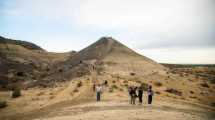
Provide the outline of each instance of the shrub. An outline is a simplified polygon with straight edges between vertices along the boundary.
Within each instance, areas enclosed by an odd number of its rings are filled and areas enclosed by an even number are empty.
[[[189,92],[192,94],[194,94],[194,92],[192,91]]]
[[[74,92],[79,92],[79,90],[77,88],[72,91]]]
[[[210,104],[213,105],[211,106],[215,107],[215,102],[214,102]]]
[[[60,69],[57,71],[62,72],[63,72],[63,69]]]
[[[0,108],[5,108],[7,106],[7,102],[5,101],[0,101]]]
[[[19,87],[15,87],[12,93],[12,98],[16,98],[20,96],[21,96],[21,89]]]
[[[179,96],[183,95],[181,94],[183,93],[177,90],[172,88],[169,88],[165,91]]]
[[[132,73],[134,72],[130,73],[131,76],[135,76],[136,74],[137,73]]]
[[[112,93],[114,91],[113,88],[109,88],[109,92]]]
[[[160,87],[162,86],[162,83],[157,81],[157,82],[154,83],[155,86]]]
[[[210,83],[213,84],[215,84],[215,78],[211,78],[213,79],[210,79]]]
[[[156,94],[160,95],[161,93],[159,91],[155,91]]]
[[[209,85],[205,82],[206,83],[204,83],[199,84],[203,87],[209,88]]]
[[[128,83],[128,81],[126,80],[124,80],[123,83]]]
[[[114,85],[111,86],[111,88],[116,89],[118,89],[118,86],[114,84]]]
[[[81,81],[77,83],[77,87],[81,87],[82,86],[82,82]]]
[[[120,91],[124,91],[121,87],[119,90]]]
[[[16,75],[22,77],[24,76],[24,72],[17,72]]]

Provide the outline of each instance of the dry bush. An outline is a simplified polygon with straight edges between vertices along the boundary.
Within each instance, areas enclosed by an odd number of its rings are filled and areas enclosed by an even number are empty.
[[[74,92],[78,92],[80,91],[76,88],[72,91]]]
[[[44,92],[40,92],[36,95],[39,96],[44,95]]]
[[[116,83],[115,79],[114,81],[113,79],[112,83]]]
[[[49,99],[54,99],[54,96],[50,96]]]
[[[118,89],[118,86],[114,84],[114,85],[111,86],[112,89]]]
[[[189,96],[190,98],[194,99],[198,98],[195,96]]]
[[[159,91],[155,91],[156,94],[160,95],[161,93]]]
[[[12,93],[12,98],[16,98],[20,96],[21,96],[21,89],[19,87],[15,87]]]
[[[215,84],[215,78],[211,78],[210,81],[211,84]]]
[[[194,94],[194,92],[192,91],[189,92],[192,94]]]
[[[114,90],[113,88],[109,88],[109,92],[111,93],[115,91]]]
[[[128,87],[128,84],[124,84],[125,87]]]
[[[0,99],[0,108],[4,108],[7,107],[7,102],[5,101],[1,101]]]
[[[62,71],[63,73],[63,69],[62,69],[57,70],[61,73]]]
[[[77,87],[79,88],[80,87],[83,85],[81,81],[77,83]]]
[[[25,76],[24,72],[17,72],[16,75],[20,77],[21,77]]]
[[[123,83],[128,83],[128,81],[126,80],[124,80]]]
[[[215,107],[215,102],[214,102],[210,104],[213,105],[211,106]]]
[[[119,90],[120,91],[124,91],[121,87]]]
[[[160,87],[162,86],[162,83],[158,81],[157,80],[154,84],[155,86]]]
[[[129,74],[132,76],[135,76],[137,74],[133,72]]]
[[[182,96],[182,92],[172,88],[168,88],[166,91],[166,92],[171,93],[175,95]]]
[[[209,88],[209,85],[205,82],[200,84],[202,87]]]

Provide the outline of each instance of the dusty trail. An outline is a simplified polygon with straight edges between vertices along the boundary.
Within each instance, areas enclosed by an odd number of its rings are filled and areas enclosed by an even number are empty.
[[[5,118],[2,119],[9,120],[28,120],[32,119],[37,120],[79,120],[108,120],[112,119],[117,120],[158,120],[156,119],[163,120],[169,119],[174,120],[215,120],[215,112],[212,110],[207,110],[204,108],[178,102],[179,103],[160,101],[152,105],[145,105],[147,104],[139,105],[134,105],[136,106],[131,105],[126,101],[109,101],[95,102],[95,95],[93,91],[92,85],[92,81],[88,81],[82,88],[79,94],[73,99],[69,101],[65,101],[61,102],[36,110],[23,114],[18,114],[14,116]]]
[[[41,119],[44,120],[70,120],[68,119],[77,120],[83,119],[93,120],[97,120],[102,119],[107,120],[111,119],[118,120],[146,120],[144,119],[151,120],[155,120],[159,118],[161,120],[171,119],[172,120],[182,120],[180,119],[187,120],[214,120],[215,116],[214,117],[214,112],[210,111],[206,111],[201,109],[191,108],[187,108],[179,107],[163,105],[136,105],[134,106],[124,102],[103,102],[99,103],[88,103],[86,104],[69,107],[62,108],[58,111],[54,112],[51,116],[47,116],[41,117],[35,120]]]
[[[82,88],[79,94],[71,100],[67,101],[64,101],[52,104],[42,108],[27,112],[28,113],[19,114],[19,113],[12,116],[7,116],[1,117],[1,119],[6,120],[26,120],[33,119],[39,117],[47,116],[51,116],[61,110],[61,108],[66,108],[64,107],[72,106],[80,104],[84,104],[85,103],[94,101],[94,95],[95,97],[92,86],[92,82],[91,81],[87,81],[85,85]],[[69,85],[68,87],[70,87]],[[67,89],[66,87],[65,89]]]

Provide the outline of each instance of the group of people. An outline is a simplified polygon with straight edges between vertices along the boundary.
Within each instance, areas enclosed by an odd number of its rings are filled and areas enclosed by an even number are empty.
[[[138,87],[134,86],[130,86],[128,90],[130,97],[130,104],[136,105],[135,104],[137,96],[139,99],[139,103],[142,104],[143,100],[142,101],[144,88],[142,85]],[[101,84],[95,85],[94,83],[93,88],[93,89],[96,93],[96,100],[99,101],[101,100],[101,96],[103,89]],[[148,104],[152,104],[153,94],[154,94],[152,88],[152,86],[149,86],[147,91],[148,99]]]
[[[143,86],[138,87],[132,86],[130,86],[128,92],[129,90],[130,100],[130,104],[136,105],[135,104],[137,96],[139,99],[139,103],[142,104],[143,100],[142,101],[143,96],[143,92],[144,90]],[[152,86],[149,86],[147,91],[148,97],[148,104],[152,104],[153,93]]]

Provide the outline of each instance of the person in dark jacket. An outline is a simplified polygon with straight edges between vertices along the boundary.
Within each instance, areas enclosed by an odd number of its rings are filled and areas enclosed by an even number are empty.
[[[130,103],[134,105],[135,105],[135,101],[137,96],[136,93],[136,87],[129,87],[129,94],[131,98]]]
[[[139,103],[142,104],[142,100],[143,92],[143,87],[141,85],[138,89],[138,93]]]
[[[153,96],[154,92],[153,94],[152,86],[149,86],[147,93],[148,93],[148,104],[152,104]]]

